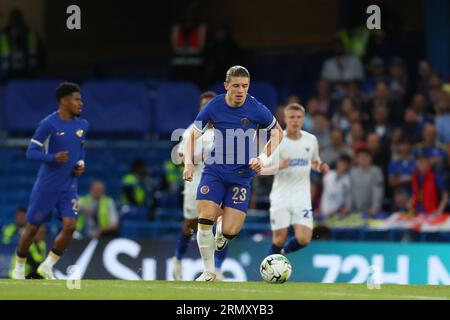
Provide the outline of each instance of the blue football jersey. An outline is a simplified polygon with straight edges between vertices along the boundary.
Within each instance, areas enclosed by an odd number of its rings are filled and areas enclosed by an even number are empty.
[[[49,192],[64,191],[77,188],[77,180],[73,173],[78,161],[84,160],[84,144],[88,129],[88,122],[84,119],[77,117],[71,120],[62,120],[59,116],[59,112],[54,112],[42,120],[34,133],[27,151],[27,159],[38,160],[43,161],[38,173],[34,188],[36,190],[42,190],[42,192]],[[56,163],[56,153],[68,150],[68,163]]]
[[[266,106],[265,106],[252,96],[248,95],[243,105],[239,107],[230,107],[226,102],[224,93],[213,98],[199,113],[194,122],[194,128],[199,131],[204,132],[210,122],[214,128],[214,145],[210,156],[205,159],[205,165],[214,167],[229,171],[242,170],[248,170],[248,165],[251,158],[257,156],[257,140],[255,134],[257,129],[271,130],[276,124],[276,119]]]

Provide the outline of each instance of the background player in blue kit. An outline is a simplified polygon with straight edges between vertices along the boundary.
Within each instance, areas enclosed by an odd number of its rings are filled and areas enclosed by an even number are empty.
[[[224,85],[227,92],[212,99],[199,113],[194,123],[194,129],[186,143],[184,179],[188,181],[192,181],[194,170],[193,156],[194,152],[194,144],[197,138],[206,131],[209,122],[214,128],[214,148],[210,156],[205,161],[205,166],[197,192],[197,207],[199,215],[198,224],[197,240],[205,271],[195,281],[214,281],[216,277],[214,263],[214,249],[221,251],[226,245],[228,241],[237,236],[243,226],[249,202],[251,180],[267,162],[268,158],[280,143],[282,138],[282,129],[270,111],[253,97],[247,94],[250,83],[250,76],[248,70],[241,66],[233,66],[227,71]],[[254,137],[258,129],[271,131],[271,137],[261,154],[256,159],[257,149]],[[217,221],[215,240],[212,231],[213,226],[221,206],[223,210],[223,218]]]
[[[53,272],[53,267],[69,244],[76,227],[76,222],[78,210],[77,178],[84,173],[84,143],[88,128],[88,121],[79,118],[83,105],[81,98],[79,85],[72,83],[61,83],[56,90],[56,96],[59,106],[59,110],[49,115],[41,121],[32,138],[26,154],[27,159],[43,161],[31,193],[26,219],[27,223],[25,230],[21,237],[17,251],[16,264],[12,274],[13,279],[24,279],[24,271],[26,259],[30,245],[36,233],[41,225],[51,220],[53,208],[56,208],[63,223],[63,228],[56,238],[53,247],[45,260],[38,268],[38,274],[47,279],[55,279]]]

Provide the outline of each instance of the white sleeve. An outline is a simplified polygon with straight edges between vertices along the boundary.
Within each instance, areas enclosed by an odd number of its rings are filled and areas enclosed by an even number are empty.
[[[282,148],[282,145],[279,145],[274,151],[268,159],[268,163],[267,166],[271,166],[280,162],[280,148]]]
[[[313,144],[314,145],[312,155],[311,161],[319,161],[317,162],[321,163],[321,160],[319,154],[319,146],[317,138],[314,135],[313,138],[314,141]]]
[[[189,137],[192,131],[193,126],[191,126],[187,128],[183,133],[181,141],[178,144],[178,154],[183,154],[184,156],[185,142]]]

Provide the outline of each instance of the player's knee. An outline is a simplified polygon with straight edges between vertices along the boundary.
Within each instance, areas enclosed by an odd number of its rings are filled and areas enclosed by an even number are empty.
[[[74,231],[75,233],[76,227],[76,223],[74,222],[67,222],[69,223],[64,223],[63,230],[66,233],[70,233],[71,235]]]
[[[233,240],[236,236],[237,238],[237,234],[231,234],[223,233],[223,236],[230,241],[231,240]]]
[[[283,246],[286,240],[286,236],[282,235],[274,235],[273,238],[273,244],[274,244],[279,247]]]
[[[39,225],[35,225],[30,223],[28,223],[26,227],[27,232],[34,235],[35,234],[36,234],[40,226]]]
[[[297,237],[296,238],[298,243],[303,246],[307,246],[310,242],[311,241],[311,237],[305,236],[299,236]]]
[[[198,210],[199,214],[199,218],[204,219],[210,220],[213,221],[215,220],[215,213],[210,210],[206,209],[201,209],[199,208]]]

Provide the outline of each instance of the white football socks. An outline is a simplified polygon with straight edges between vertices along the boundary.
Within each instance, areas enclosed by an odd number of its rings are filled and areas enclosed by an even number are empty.
[[[197,234],[197,240],[201,256],[204,266],[205,271],[215,273],[214,256],[214,236],[212,230],[212,225],[207,225],[199,224]]]
[[[51,251],[50,251],[47,257],[43,263],[42,264],[50,268],[54,268],[52,267],[59,261],[60,257]]]
[[[21,258],[17,256],[16,255],[15,269],[16,271],[21,273],[25,273],[26,258]]]

